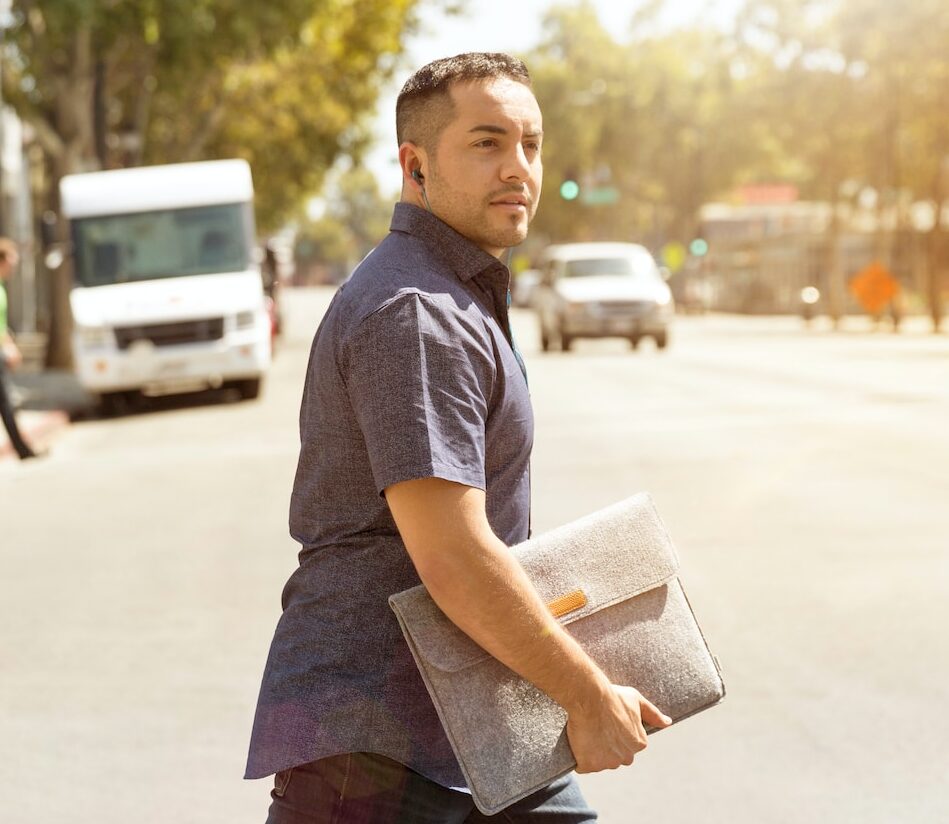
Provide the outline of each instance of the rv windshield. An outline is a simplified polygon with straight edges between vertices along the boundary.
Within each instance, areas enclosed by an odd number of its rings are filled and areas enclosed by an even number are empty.
[[[182,209],[77,219],[73,223],[75,250],[76,280],[84,286],[93,286],[204,274],[241,271],[248,267],[250,255],[250,238],[253,232],[249,204],[228,204]]]

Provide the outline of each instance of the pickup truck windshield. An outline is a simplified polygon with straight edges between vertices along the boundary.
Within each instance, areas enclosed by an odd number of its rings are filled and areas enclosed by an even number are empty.
[[[648,277],[656,274],[656,265],[647,252],[626,257],[577,259],[567,261],[564,270],[564,275],[571,278],[601,276],[605,275],[616,276],[625,276]]]
[[[248,204],[228,204],[203,207],[78,219],[73,222],[76,278],[84,287],[176,277],[246,270],[249,263],[249,221],[247,217]]]

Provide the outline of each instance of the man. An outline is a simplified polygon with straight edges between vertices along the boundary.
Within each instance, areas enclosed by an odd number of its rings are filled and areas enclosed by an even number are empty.
[[[12,240],[0,237],[0,417],[8,434],[10,442],[22,461],[40,456],[25,441],[17,427],[12,401],[8,392],[7,381],[7,370],[16,370],[22,362],[22,356],[9,330],[7,322],[7,295],[3,284],[10,278],[19,260],[17,248]]]
[[[302,545],[300,564],[283,591],[283,607],[261,688],[247,772],[250,778],[276,773],[269,824],[312,822],[456,822],[481,820],[386,598],[422,580],[445,614],[490,653],[545,691],[568,711],[568,736],[581,772],[627,765],[647,743],[642,721],[665,727],[669,720],[631,688],[614,686],[552,617],[509,550],[529,533],[529,465],[533,422],[525,375],[511,338],[507,306],[510,273],[498,258],[524,239],[540,195],[542,119],[525,66],[504,54],[467,54],[431,63],[408,80],[396,104],[403,188],[388,237],[364,260],[335,297],[314,338],[301,410],[301,451],[291,502],[290,531]],[[586,822],[596,820],[570,776],[504,811],[506,821]]]

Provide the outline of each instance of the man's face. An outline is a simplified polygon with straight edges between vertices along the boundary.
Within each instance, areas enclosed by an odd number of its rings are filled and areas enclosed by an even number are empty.
[[[455,84],[450,91],[454,106],[454,117],[439,137],[436,151],[426,170],[426,192],[435,215],[490,254],[499,257],[503,251],[523,241],[536,210],[542,183],[541,143],[542,139],[542,119],[538,104],[529,88],[518,82],[503,78]]]

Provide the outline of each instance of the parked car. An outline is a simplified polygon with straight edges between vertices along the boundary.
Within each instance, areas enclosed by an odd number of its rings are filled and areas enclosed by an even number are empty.
[[[536,289],[533,302],[539,317],[542,350],[547,351],[556,343],[568,351],[576,338],[625,337],[635,349],[642,337],[652,337],[658,348],[665,349],[669,341],[669,330],[674,311],[671,292],[651,254],[642,246],[629,243],[573,243],[550,246],[543,255],[541,265],[542,278]]]

